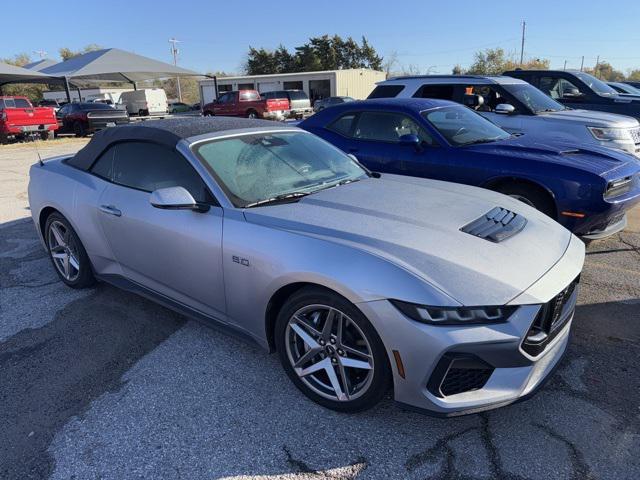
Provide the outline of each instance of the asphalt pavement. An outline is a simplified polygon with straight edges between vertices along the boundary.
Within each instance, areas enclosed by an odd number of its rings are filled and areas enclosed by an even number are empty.
[[[59,282],[30,222],[26,194],[29,165],[38,159],[33,144],[0,147],[0,478],[5,479],[312,479],[427,479],[640,479],[640,209],[633,210],[627,231],[589,246],[569,351],[556,374],[533,399],[490,412],[450,419],[441,419],[399,409],[389,398],[370,411],[348,416],[327,410],[306,399],[287,379],[275,355],[189,320],[140,297],[103,284],[89,290],[73,291]],[[42,157],[78,150],[85,141],[72,139],[38,144]]]

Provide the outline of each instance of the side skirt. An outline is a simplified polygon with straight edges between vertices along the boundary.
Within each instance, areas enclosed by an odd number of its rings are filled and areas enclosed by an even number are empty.
[[[150,300],[183,315],[217,331],[224,333],[251,344],[256,345],[269,352],[266,341],[264,343],[240,328],[203,313],[168,297],[119,275],[113,274],[107,274],[105,275],[95,275],[98,280],[103,281],[121,289],[134,293]]]

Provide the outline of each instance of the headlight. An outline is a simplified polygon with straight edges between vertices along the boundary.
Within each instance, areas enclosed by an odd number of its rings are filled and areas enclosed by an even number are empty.
[[[604,195],[605,198],[610,198],[619,196],[629,192],[632,187],[633,183],[633,176],[628,176],[623,178],[611,181],[608,183],[607,188]]]
[[[630,130],[626,128],[611,128],[591,127],[587,127],[591,133],[597,140],[606,141],[628,141],[633,142]]]
[[[514,312],[518,308],[515,306],[492,306],[470,307],[438,307],[414,304],[397,300],[390,300],[393,305],[403,314],[416,321],[423,323],[439,325],[460,325],[479,324],[498,323],[505,322]]]

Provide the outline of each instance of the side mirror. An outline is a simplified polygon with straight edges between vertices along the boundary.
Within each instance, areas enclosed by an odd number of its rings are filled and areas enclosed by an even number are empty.
[[[417,147],[420,146],[421,142],[419,138],[416,134],[406,134],[399,137],[399,142],[401,145],[405,145]]]
[[[499,114],[509,115],[514,113],[515,112],[515,108],[513,105],[509,104],[497,104],[495,108],[494,113]]]
[[[209,205],[198,203],[189,192],[183,187],[177,186],[175,187],[171,187],[158,189],[152,192],[149,200],[152,206],[159,209],[180,210],[191,210],[201,212],[205,212],[209,210]]]

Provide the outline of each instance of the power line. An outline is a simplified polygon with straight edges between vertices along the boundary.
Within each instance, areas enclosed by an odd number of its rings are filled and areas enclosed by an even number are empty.
[[[177,45],[180,41],[172,37],[168,41],[171,45],[171,54],[172,52],[174,66],[177,66],[177,57],[180,51],[177,49]],[[182,102],[182,96],[181,91],[180,78],[176,76],[177,84],[177,89],[178,93],[179,101]]]

